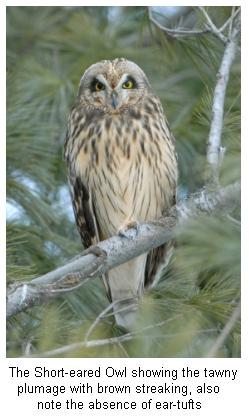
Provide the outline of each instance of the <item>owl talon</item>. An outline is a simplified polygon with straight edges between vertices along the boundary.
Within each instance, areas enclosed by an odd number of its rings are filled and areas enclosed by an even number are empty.
[[[92,245],[81,253],[82,257],[83,256],[91,254],[95,255],[96,257],[103,258],[105,259],[107,254],[106,251],[105,251],[97,245]]]
[[[92,245],[94,246],[91,246],[80,254],[83,256],[91,254],[95,255],[97,258],[96,265],[97,265],[95,270],[90,274],[90,277],[94,277],[95,276],[100,272],[106,261],[106,257],[107,255],[106,251],[105,251],[98,246],[96,245]]]
[[[131,238],[137,236],[139,224],[137,221],[132,221],[128,223],[125,226],[121,227],[118,231],[118,235],[122,237],[124,237],[128,239],[133,239]],[[132,233],[131,234],[130,230],[133,229]]]
[[[118,232],[118,236],[123,237],[129,239],[129,235],[127,234],[127,230],[129,229],[122,228],[124,229],[120,229]]]

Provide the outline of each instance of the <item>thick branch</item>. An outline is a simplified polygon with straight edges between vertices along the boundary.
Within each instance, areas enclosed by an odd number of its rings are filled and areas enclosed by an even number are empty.
[[[7,317],[10,317],[26,309],[50,300],[62,294],[70,291],[81,286],[94,276],[103,274],[112,268],[165,243],[173,237],[176,219],[174,215],[156,222],[140,224],[137,229],[129,229],[124,237],[120,236],[115,236],[99,243],[91,252],[91,248],[85,253],[76,258],[65,265],[55,270],[37,278],[27,283],[17,283],[11,286],[7,295]],[[216,209],[224,207],[227,210],[231,208],[237,200],[240,189],[240,184],[236,183],[213,193],[207,192],[204,190],[199,193],[192,196],[188,200],[180,202],[174,209],[177,213],[178,223],[184,223],[188,218],[195,217],[198,212],[204,212],[213,213]]]
[[[221,163],[224,152],[224,150],[221,146],[221,139],[223,124],[224,104],[227,85],[229,79],[230,71],[233,62],[235,57],[236,49],[236,41],[233,36],[230,41],[227,43],[221,63],[217,76],[217,82],[215,87],[214,94],[212,109],[212,117],[208,141],[207,154],[207,160],[211,167],[212,171],[212,181],[214,185],[218,185],[219,172],[219,168]]]

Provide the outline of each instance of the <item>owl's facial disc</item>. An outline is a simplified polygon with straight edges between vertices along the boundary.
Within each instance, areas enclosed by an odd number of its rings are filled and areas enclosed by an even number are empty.
[[[101,106],[107,108],[108,112],[113,113],[117,113],[128,106],[134,104],[138,99],[140,95],[138,95],[139,92],[138,85],[135,79],[127,74],[123,74],[119,80],[107,80],[103,74],[99,74],[91,81],[91,87],[92,95],[94,102],[97,107]]]

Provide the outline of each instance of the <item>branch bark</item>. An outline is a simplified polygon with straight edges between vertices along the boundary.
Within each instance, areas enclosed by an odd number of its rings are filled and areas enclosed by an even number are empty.
[[[103,274],[112,268],[163,244],[173,237],[176,220],[176,214],[178,225],[183,223],[191,217],[195,217],[200,212],[212,213],[218,209],[231,209],[238,200],[238,196],[240,193],[240,184],[236,183],[214,192],[208,192],[204,190],[191,196],[188,200],[180,202],[172,211],[172,215],[163,219],[149,223],[138,224],[137,229],[132,228],[127,231],[125,237],[119,236],[115,236],[99,243],[93,249],[89,248],[86,252],[65,265],[42,276],[38,277],[27,283],[17,283],[9,287],[7,295],[7,318],[36,305],[46,302],[83,285],[94,276]]]
[[[211,177],[211,181],[216,187],[219,182],[219,170],[224,154],[224,148],[221,147],[221,141],[223,125],[224,105],[226,90],[232,64],[234,60],[236,52],[236,38],[232,37],[227,44],[224,53],[219,70],[217,74],[217,82],[215,87],[214,94],[212,109],[212,116],[210,130],[208,139],[207,156],[207,160],[211,167],[212,173]]]

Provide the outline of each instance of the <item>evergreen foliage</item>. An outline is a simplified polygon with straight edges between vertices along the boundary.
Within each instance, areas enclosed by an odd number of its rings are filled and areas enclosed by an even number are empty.
[[[144,69],[155,91],[161,99],[177,143],[180,170],[179,199],[204,186],[208,176],[206,168],[206,143],[210,125],[212,101],[217,72],[224,48],[212,35],[179,39],[171,39],[149,23],[146,7],[7,7],[7,275],[7,282],[28,280],[59,266],[83,250],[73,219],[62,152],[68,114],[83,72],[88,66],[102,59],[124,57],[134,61]],[[135,338],[120,343],[63,352],[62,357],[202,357],[206,355],[230,317],[240,298],[240,228],[239,207],[231,214],[202,215],[177,231],[177,244],[173,259],[158,286],[142,298]],[[101,281],[95,278],[80,289],[50,303],[17,315],[9,321],[7,331],[7,357],[13,357],[44,352],[72,343],[81,342],[96,318],[108,304]],[[226,97],[222,144],[226,150],[221,172],[221,184],[226,185],[239,179],[240,175],[240,64],[238,56],[232,68]],[[240,326],[238,321],[217,355],[221,357],[240,357]],[[123,334],[113,324],[111,316],[99,322],[89,335],[87,340],[98,340]],[[231,7],[214,7],[211,14],[219,26],[230,16]],[[193,8],[183,17],[189,25],[201,25],[203,17]]]

